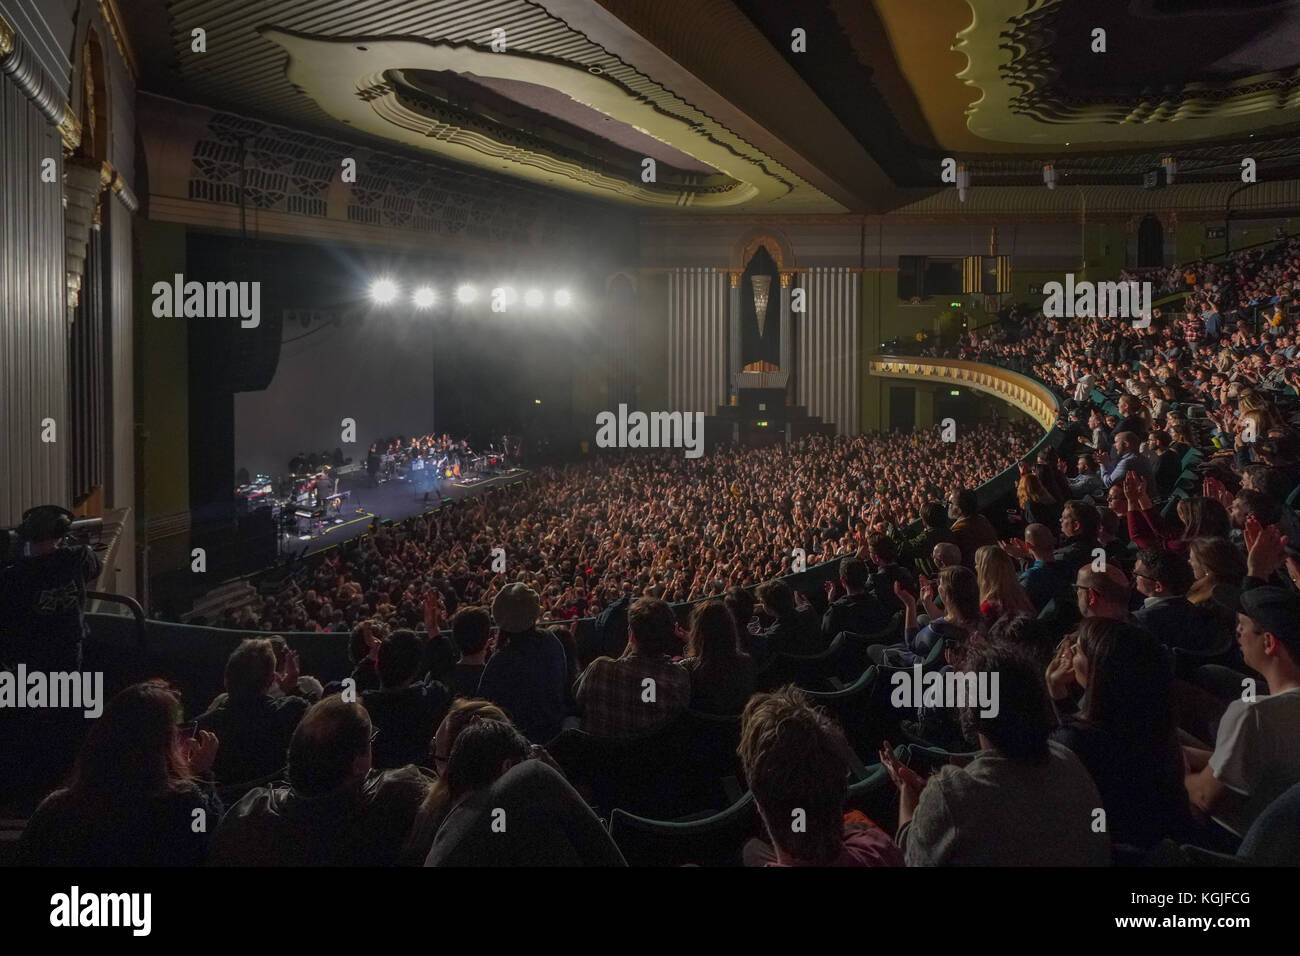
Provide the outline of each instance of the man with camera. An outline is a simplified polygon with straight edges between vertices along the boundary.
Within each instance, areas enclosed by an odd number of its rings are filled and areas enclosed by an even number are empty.
[[[63,542],[72,528],[73,514],[56,506],[42,506],[26,511],[18,532],[18,547],[0,569],[0,666],[26,664],[29,671],[66,672],[79,670],[85,626],[82,609],[87,585],[99,576],[103,564],[88,546]]]

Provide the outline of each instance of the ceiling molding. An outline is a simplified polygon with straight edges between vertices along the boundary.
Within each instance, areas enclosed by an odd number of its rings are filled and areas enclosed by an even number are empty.
[[[286,75],[293,84],[307,93],[323,110],[353,128],[464,163],[498,170],[541,184],[556,185],[595,196],[655,206],[712,208],[771,203],[790,194],[794,187],[747,158],[738,155],[678,117],[664,113],[610,79],[567,63],[509,52],[499,53],[474,45],[403,39],[350,39],[310,37],[268,27],[262,33],[289,53]],[[640,178],[615,177],[592,164],[560,156],[526,141],[524,136],[495,134],[486,127],[452,123],[413,107],[388,78],[391,70],[441,70],[539,84],[561,92],[597,112],[617,118],[656,139],[721,171],[735,182],[731,185],[696,188],[689,184],[643,183]]]
[[[1024,0],[968,0],[976,15],[972,23],[959,34],[955,49],[967,55],[968,65],[957,77],[983,94],[967,110],[967,125],[974,134],[996,142],[1053,144],[1066,140],[1076,146],[1184,141],[1240,135],[1296,122],[1295,109],[1300,106],[1300,68],[1292,67],[1224,83],[1186,82],[1180,90],[1147,93],[1126,100],[1075,102],[1055,89],[1059,65],[1053,45],[1053,19],[1065,9],[1064,0],[1033,0],[1026,11]],[[1116,67],[1098,59],[1098,69]]]

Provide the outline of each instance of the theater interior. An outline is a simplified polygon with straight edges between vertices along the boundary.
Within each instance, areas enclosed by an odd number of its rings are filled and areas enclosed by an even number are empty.
[[[1300,0],[0,0],[0,864],[25,867],[412,866],[1105,866],[1118,873],[1101,916],[1250,922],[1249,899],[1173,912],[1122,893],[1135,868],[1300,865],[1300,224]]]

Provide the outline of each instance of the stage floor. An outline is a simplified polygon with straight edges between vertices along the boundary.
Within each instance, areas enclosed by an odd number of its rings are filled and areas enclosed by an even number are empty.
[[[343,503],[339,524],[332,517],[322,531],[302,536],[291,533],[281,539],[282,556],[297,554],[311,555],[337,545],[365,532],[373,518],[400,521],[411,516],[437,511],[443,500],[457,500],[472,496],[486,489],[503,487],[517,482],[530,475],[526,469],[515,469],[506,474],[489,476],[469,481],[449,479],[443,481],[442,500],[437,493],[429,493],[427,504],[424,493],[410,479],[394,478],[372,488],[367,477],[351,475],[340,478],[339,490],[352,492]]]

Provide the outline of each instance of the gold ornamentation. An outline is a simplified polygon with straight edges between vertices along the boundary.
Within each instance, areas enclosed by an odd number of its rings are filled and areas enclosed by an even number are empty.
[[[98,0],[98,7],[116,47],[124,62],[133,77],[138,79],[139,67],[134,51],[130,44],[129,37],[123,24],[121,15],[118,9],[116,0]]]
[[[14,51],[16,44],[16,36],[13,26],[0,14],[0,58],[4,58],[10,55]]]
[[[792,285],[793,279],[793,273],[787,272],[782,272],[780,275],[780,284],[782,288],[788,288]]]
[[[730,272],[729,277],[730,285],[733,289],[739,287],[742,278],[742,274],[737,272]]]
[[[64,107],[64,113],[58,127],[65,152],[69,154],[74,153],[80,144],[82,136],[82,127],[72,110],[71,103]]]

